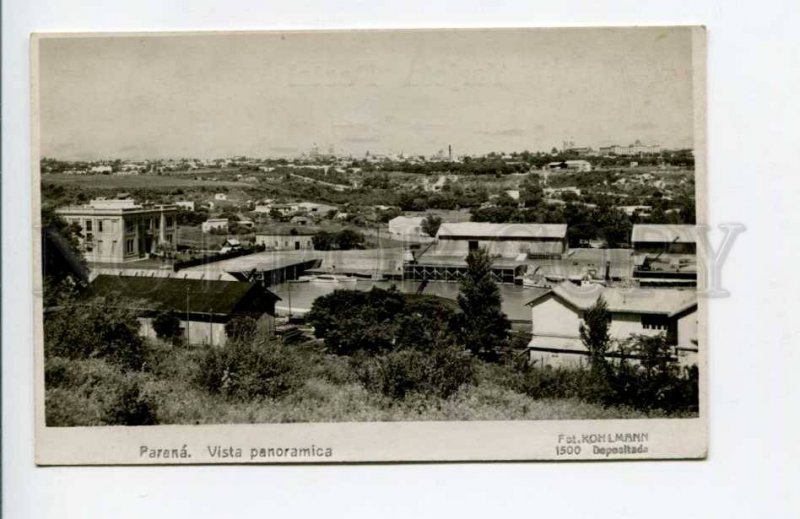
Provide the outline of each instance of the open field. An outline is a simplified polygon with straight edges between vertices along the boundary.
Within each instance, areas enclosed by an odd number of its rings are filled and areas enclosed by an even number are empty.
[[[83,186],[100,189],[107,188],[125,189],[146,188],[186,188],[205,187],[209,188],[228,187],[239,187],[243,188],[252,187],[254,184],[230,180],[221,181],[203,180],[198,180],[187,175],[176,176],[156,175],[131,175],[127,176],[113,175],[76,175],[51,174],[41,176],[42,183],[49,184],[71,186]]]

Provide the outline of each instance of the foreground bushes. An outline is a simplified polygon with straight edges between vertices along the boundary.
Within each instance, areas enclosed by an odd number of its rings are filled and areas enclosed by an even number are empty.
[[[352,364],[359,380],[367,389],[379,392],[391,398],[400,399],[411,393],[420,393],[441,398],[447,398],[453,394],[464,384],[473,384],[475,380],[474,360],[460,348],[452,346],[427,352],[411,349],[404,349],[373,357],[362,355],[353,358]]]
[[[699,374],[696,366],[681,368],[667,350],[660,345],[660,337],[646,338],[647,346],[656,348],[636,362],[625,357],[588,368],[574,369],[539,367],[530,364],[523,358],[506,364],[510,372],[504,378],[504,385],[536,399],[561,398],[578,398],[585,401],[610,406],[623,406],[645,411],[661,410],[670,413],[697,413],[699,406]]]
[[[139,323],[136,312],[129,307],[132,303],[110,298],[90,301],[69,301],[62,305],[47,312],[44,319],[44,347],[46,357],[60,357],[78,359],[103,358],[126,368],[138,370],[143,365],[145,358],[145,347],[143,338],[139,334]]]
[[[46,423],[50,426],[95,425],[150,425],[158,423],[158,407],[150,386],[156,381],[150,374],[139,372],[126,372],[117,365],[100,359],[77,360],[60,357],[47,358],[45,365],[46,404]]]
[[[303,375],[301,362],[293,352],[276,342],[258,341],[231,341],[223,348],[208,347],[200,359],[197,383],[210,392],[242,400],[264,397],[278,398],[295,390],[302,384]]]

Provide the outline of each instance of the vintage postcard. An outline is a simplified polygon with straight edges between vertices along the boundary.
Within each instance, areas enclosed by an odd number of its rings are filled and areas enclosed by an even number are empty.
[[[707,448],[705,251],[698,230],[705,221],[705,30],[700,27],[585,28],[101,34],[36,34],[31,39],[36,342],[36,462],[41,465],[260,463],[497,460],[593,460],[705,458]]]

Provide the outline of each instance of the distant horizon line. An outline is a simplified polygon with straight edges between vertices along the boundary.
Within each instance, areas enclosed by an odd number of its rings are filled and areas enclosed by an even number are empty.
[[[57,156],[42,155],[39,160],[47,159],[68,162],[136,161],[147,161],[200,160],[208,161],[229,160],[238,158],[262,160],[279,159],[316,158],[311,156],[309,150],[296,153],[265,155],[256,155],[238,154],[215,156],[200,156],[174,155],[154,157],[108,156],[92,158],[61,158]],[[350,153],[331,153],[320,151],[318,157],[324,157],[362,159],[368,156],[376,157],[401,156],[405,158],[419,157],[428,158],[447,158],[446,149],[443,157],[438,152],[429,154],[398,152],[379,153],[366,150],[360,154]],[[492,151],[484,153],[463,153],[459,154],[453,153],[453,158],[466,157],[478,158],[493,155],[510,155],[523,153],[552,155],[552,147],[551,150]],[[637,146],[636,144],[622,145],[611,144],[596,147],[586,146],[577,146],[566,149],[559,149],[553,146],[560,153],[571,150],[586,148],[596,151],[600,149],[614,146],[627,147]],[[659,146],[661,151],[694,151],[694,146],[664,147],[658,144],[640,144],[640,146]]]

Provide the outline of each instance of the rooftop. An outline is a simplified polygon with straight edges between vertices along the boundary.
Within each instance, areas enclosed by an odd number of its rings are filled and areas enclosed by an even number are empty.
[[[481,238],[488,239],[510,238],[523,239],[539,239],[543,238],[562,239],[566,237],[567,229],[567,224],[538,224],[502,223],[465,222],[461,223],[442,223],[437,234],[437,239]]]
[[[543,301],[547,295],[552,294],[557,298],[581,310],[586,310],[593,306],[601,294],[607,303],[610,312],[627,313],[674,315],[682,311],[697,305],[697,292],[693,289],[652,289],[630,288],[605,288],[597,286],[579,287],[569,282],[565,282],[536,297],[527,303],[531,307]]]
[[[631,241],[636,242],[680,243],[696,243],[697,231],[697,227],[693,225],[663,224],[637,224],[633,226]]]
[[[189,279],[98,275],[90,285],[89,294],[95,296],[105,296],[114,294],[146,300],[160,308],[181,312],[227,314],[233,313],[246,297],[256,295],[275,301],[280,300],[278,296],[257,284],[235,281],[216,281]]]
[[[177,211],[177,205],[162,205],[138,204],[132,199],[127,198],[123,199],[101,199],[92,199],[88,204],[60,207],[57,212],[63,214],[118,214],[136,212],[171,210]]]

